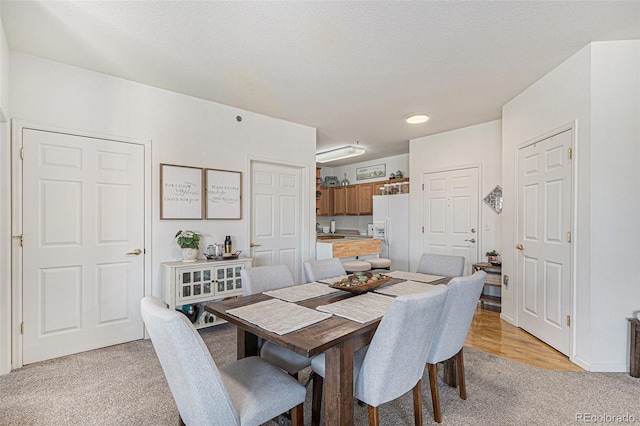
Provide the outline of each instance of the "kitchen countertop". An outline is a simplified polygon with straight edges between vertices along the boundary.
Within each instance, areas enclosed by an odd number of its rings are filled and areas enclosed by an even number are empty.
[[[323,242],[340,240],[345,239],[372,239],[372,236],[364,236],[357,234],[352,234],[332,233],[317,233],[317,237],[332,237],[327,239],[317,239]]]

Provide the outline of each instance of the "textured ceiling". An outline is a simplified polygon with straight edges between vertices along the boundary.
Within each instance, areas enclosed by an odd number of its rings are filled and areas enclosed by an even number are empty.
[[[318,151],[358,142],[368,150],[356,162],[409,152],[407,140],[500,118],[501,106],[590,42],[640,38],[640,1],[490,1],[401,1],[297,2],[201,1],[85,1],[53,2],[1,1],[0,10],[10,49],[318,128]],[[431,121],[421,125],[407,125],[403,117],[413,112],[431,113]],[[335,166],[355,161],[351,159],[327,164]]]

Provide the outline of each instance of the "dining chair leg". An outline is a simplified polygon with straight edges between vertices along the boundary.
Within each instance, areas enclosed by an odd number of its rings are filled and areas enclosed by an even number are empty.
[[[292,426],[303,426],[304,424],[304,415],[303,404],[301,403],[291,409],[291,422]]]
[[[457,379],[458,379],[460,398],[466,401],[466,386],[464,370],[463,349],[462,347],[459,352],[455,355],[456,361]]]
[[[422,415],[422,396],[421,389],[422,383],[420,379],[417,383],[413,390],[413,396],[414,416],[414,420],[415,426],[422,426],[423,422]]]
[[[322,403],[323,383],[323,377],[317,374],[316,374],[313,380],[312,401],[312,426],[318,426],[320,422],[321,408]]]
[[[431,392],[433,409],[434,419],[437,423],[441,423],[442,420],[441,415],[440,404],[439,399],[437,379],[437,364],[427,364],[429,376],[430,388]]]
[[[180,415],[179,413],[179,419],[178,426],[186,426],[183,420]]]
[[[379,416],[378,407],[373,407],[375,406],[368,405],[369,426],[379,426]]]

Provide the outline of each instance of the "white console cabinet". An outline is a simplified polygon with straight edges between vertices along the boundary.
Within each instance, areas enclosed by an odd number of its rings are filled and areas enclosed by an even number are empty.
[[[242,284],[240,272],[243,268],[251,267],[252,258],[237,258],[239,259],[218,261],[198,260],[194,262],[170,262],[162,263],[163,289],[163,300],[172,311],[178,306],[208,302],[213,300],[242,295]],[[226,321],[216,318],[214,322],[202,324],[194,324],[197,328],[221,324]]]

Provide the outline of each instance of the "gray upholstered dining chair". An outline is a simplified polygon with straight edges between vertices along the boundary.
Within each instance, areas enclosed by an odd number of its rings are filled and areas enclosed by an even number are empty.
[[[354,356],[354,397],[368,405],[369,425],[379,424],[378,411],[379,405],[397,398],[413,389],[414,405],[414,419],[416,425],[422,425],[422,405],[421,382],[427,357],[448,289],[446,285],[439,285],[425,293],[401,296],[394,299],[379,325],[369,346],[358,350]],[[320,354],[312,359],[312,368],[316,376],[314,380],[312,408],[312,425],[319,425],[322,395],[323,379],[325,375],[325,354]]]
[[[464,275],[465,258],[461,256],[445,255],[423,253],[419,262],[416,272],[421,273],[449,277],[458,277]]]
[[[243,291],[243,295],[250,295],[295,285],[293,277],[287,265],[271,265],[248,268],[241,269],[241,275]],[[281,368],[291,375],[297,378],[298,372],[310,365],[311,359],[271,342],[259,338],[260,356],[264,359]]]
[[[463,348],[478,301],[483,288],[486,275],[485,271],[479,271],[470,276],[453,278],[447,285],[448,291],[438,326],[427,359],[427,363],[434,414],[434,418],[438,424],[442,421],[437,383],[437,363],[445,361],[455,356],[457,382],[461,399],[466,399],[466,386],[464,369]]]
[[[313,260],[305,261],[303,265],[307,282],[314,282],[319,280],[341,276],[345,276],[347,274],[343,265],[339,258],[328,258],[330,259]]]
[[[142,316],[179,411],[180,424],[193,425],[259,425],[291,409],[293,424],[303,425],[303,404],[306,394],[306,388],[291,376],[259,357],[249,357],[218,367],[205,344],[193,325],[183,314],[167,308],[157,297],[147,296],[140,301]]]

